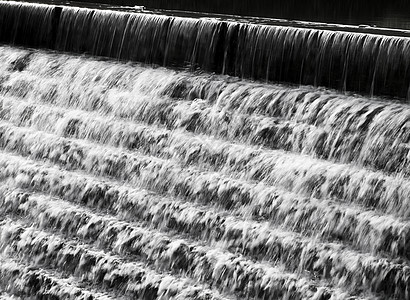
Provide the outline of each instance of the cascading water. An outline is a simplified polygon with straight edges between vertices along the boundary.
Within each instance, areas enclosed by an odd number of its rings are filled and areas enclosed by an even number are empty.
[[[4,44],[0,49],[0,298],[21,297],[87,299],[93,298],[186,299],[410,299],[410,122],[410,108],[401,97],[398,101],[347,94],[315,87],[255,82],[226,75],[334,86],[341,84],[347,89],[406,97],[408,85],[408,38],[235,23],[231,22],[40,5],[0,2],[0,39],[2,43],[39,48],[50,48],[58,51],[22,48]],[[106,57],[177,67],[173,69],[111,60]],[[97,55],[105,58],[71,54],[62,51]],[[198,68],[216,73],[196,72]]]

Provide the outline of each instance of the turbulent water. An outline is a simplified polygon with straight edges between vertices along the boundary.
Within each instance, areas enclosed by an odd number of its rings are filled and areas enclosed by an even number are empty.
[[[198,20],[143,14],[130,14],[48,6],[3,3],[0,8],[0,39],[4,43],[93,54],[153,63],[153,57],[167,57],[178,66],[191,66],[188,71],[47,50],[0,46],[0,299],[224,299],[315,299],[410,299],[410,107],[403,99],[371,98],[314,87],[255,82],[231,76],[194,71],[193,62],[201,61],[200,68],[207,70],[209,59],[218,59],[218,66],[255,55],[252,64],[235,61],[237,68],[248,67],[255,72],[265,72],[253,49],[264,49],[271,33],[229,59],[216,50],[221,46],[199,39],[191,41],[201,27],[203,35],[226,25],[208,20]],[[346,39],[374,46],[362,48],[360,43],[345,53],[355,67],[357,77],[372,85],[380,74],[387,89],[408,84],[400,70],[406,70],[408,40],[404,38],[254,25],[259,31],[276,32],[274,43],[286,45],[292,35],[308,42],[329,36],[329,45],[346,50]],[[360,49],[374,49],[365,55],[379,53],[376,59],[386,67],[377,71],[371,61],[348,57]],[[293,44],[299,52],[283,61],[297,64],[299,55],[306,55]],[[333,63],[331,59],[322,61],[326,66],[305,73],[313,76]],[[82,39],[93,25],[100,31],[86,39]],[[165,40],[161,25],[170,22]],[[396,84],[391,80],[401,75],[403,80]],[[150,25],[143,34],[140,24]],[[166,41],[159,49],[156,41]],[[50,28],[41,34],[38,28]],[[206,41],[216,41],[212,35]],[[374,69],[362,69],[367,64]]]
[[[108,298],[123,297],[197,299],[345,299],[408,298],[410,271],[410,233],[409,130],[410,109],[407,105],[346,96],[329,91],[252,83],[223,76],[202,75],[39,51],[1,47],[0,123],[1,233],[1,285],[8,293],[50,295],[75,298],[83,297]]]

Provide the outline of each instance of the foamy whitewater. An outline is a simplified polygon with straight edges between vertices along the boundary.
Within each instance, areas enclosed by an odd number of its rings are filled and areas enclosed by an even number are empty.
[[[410,107],[404,99],[371,98],[314,87],[255,82],[226,75],[168,68],[60,52],[3,45],[0,53],[0,299],[246,299],[410,299]],[[2,6],[21,7],[14,3],[2,2]],[[64,35],[57,34],[54,43]]]

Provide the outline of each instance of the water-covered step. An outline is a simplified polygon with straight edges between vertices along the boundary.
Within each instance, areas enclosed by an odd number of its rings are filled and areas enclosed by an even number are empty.
[[[223,215],[213,218],[202,211],[197,218],[189,214],[191,210],[188,206],[184,214],[178,205],[166,204],[163,200],[153,197],[146,193],[134,193],[124,190],[118,192],[124,196],[117,195],[118,187],[106,187],[93,183],[85,182],[81,175],[65,179],[61,179],[64,175],[52,169],[42,169],[37,166],[30,168],[25,163],[19,174],[12,171],[11,166],[5,167],[22,186],[34,187],[47,192],[53,190],[55,195],[71,198],[75,202],[83,203],[90,200],[89,205],[93,206],[99,203],[103,205],[110,202],[114,205],[121,203],[124,207],[121,211],[129,211],[129,219],[134,220],[134,210],[136,215],[145,214],[145,218],[149,220],[149,223],[161,226],[161,222],[165,222],[164,226],[169,226],[178,230],[189,230],[190,226],[194,236],[201,236],[200,228],[206,226],[196,223],[201,216],[210,228],[204,230],[209,232],[205,235],[212,240],[217,232],[223,235],[222,241],[241,249],[246,252],[255,253],[255,247],[266,247],[267,255],[275,259],[285,259],[285,263],[289,264],[292,269],[306,268],[313,271],[321,270],[321,261],[326,260],[329,272],[335,279],[340,278],[342,286],[347,272],[350,279],[363,276],[362,272],[358,270],[362,267],[364,273],[370,275],[369,280],[375,280],[374,273],[381,268],[386,270],[391,269],[386,275],[398,271],[397,267],[382,260],[365,255],[350,253],[345,247],[329,244],[320,245],[311,240],[292,239],[288,233],[279,231],[279,236],[273,231],[267,238],[266,246],[263,239],[256,243],[252,240],[258,236],[255,225],[245,223],[245,227],[241,228],[240,223],[234,220],[229,223],[223,221]],[[382,277],[373,282],[375,290],[384,289],[387,287],[380,284],[386,280],[399,280],[400,277],[395,276],[391,277]],[[136,201],[141,202],[143,206],[138,207]],[[145,209],[152,209],[150,213],[146,213]],[[177,219],[179,214],[181,220],[188,219],[184,222]],[[119,211],[121,215],[125,215],[128,213]],[[292,261],[286,261],[288,257],[292,257]],[[407,268],[404,264],[403,269],[405,273]],[[353,280],[349,284],[358,284]],[[245,242],[247,236],[250,243]],[[158,201],[157,206],[152,203]],[[406,276],[402,277],[406,283]],[[268,228],[262,227],[262,231]],[[300,259],[300,265],[296,264]],[[82,192],[85,186],[86,191]]]
[[[106,253],[98,249],[94,249],[86,244],[71,240],[67,240],[49,232],[37,230],[31,226],[27,227],[23,222],[8,220],[6,219],[0,228],[2,235],[3,243],[8,245],[5,250],[6,254],[17,256],[35,266],[49,266],[73,275],[85,282],[96,284],[108,290],[113,289],[128,297],[136,297],[145,299],[178,297],[188,299],[198,297],[195,299],[224,299],[201,286],[197,286],[187,278],[180,278],[154,272],[144,264],[139,262],[129,261],[121,257]]]
[[[337,27],[333,30],[325,30],[256,24],[207,18],[191,18],[141,13],[130,13],[111,10],[103,10],[5,1],[0,3],[0,42],[31,47],[42,47],[78,53],[89,53],[102,56],[178,67],[185,66],[243,77],[274,81],[279,81],[326,86],[343,90],[350,90],[373,94],[383,94],[407,98],[410,75],[407,71],[410,63],[407,53],[410,45],[408,37],[402,37],[339,31]]]
[[[0,300],[18,300],[22,299],[22,298],[6,292],[0,292]]]
[[[162,294],[171,298],[179,293],[189,295],[195,295],[196,299],[207,299],[214,296],[205,290],[193,286],[190,292],[189,281],[172,279],[169,275],[161,275],[147,274],[148,270],[141,264],[121,262],[121,258],[90,249],[85,245],[78,245],[72,241],[68,242],[46,232],[25,227],[17,222],[8,222],[0,228],[3,236],[7,237],[5,242],[9,244],[10,252],[16,251],[21,257],[26,257],[33,253],[39,253],[40,257],[39,261],[52,266],[57,265],[58,268],[66,268],[70,271],[89,280],[117,289],[124,289],[124,295],[134,295],[138,297],[148,288],[162,297]],[[236,256],[224,255],[216,250],[209,250],[206,254],[197,253],[199,258],[192,260],[188,258],[188,262],[204,264],[197,271],[207,271],[205,266],[215,264],[216,269],[203,277],[215,285],[226,284],[225,290],[235,290],[240,292],[242,296],[271,299],[275,298],[284,299],[291,297],[295,299],[303,299],[319,297],[331,297],[326,289],[316,287],[303,279],[298,280],[294,274],[283,274],[280,270],[270,269],[260,264],[254,271],[251,263],[243,263]],[[168,245],[169,249],[164,249],[170,260],[178,264],[184,263],[183,255],[190,255],[184,252],[190,248],[177,240],[175,240]],[[156,250],[152,249],[152,254],[161,256]],[[154,236],[151,244],[157,244]],[[107,234],[109,235],[113,228],[109,228]],[[159,241],[157,247],[165,244]],[[143,244],[147,239],[141,238]],[[344,296],[336,294],[335,298]],[[134,238],[134,242],[138,242],[138,238]],[[248,281],[254,283],[249,286]],[[146,245],[147,249],[153,246]],[[69,269],[76,265],[74,270]],[[157,264],[161,263],[160,257]],[[117,227],[117,231],[123,229]]]
[[[405,129],[409,118],[408,106],[395,103],[383,103],[362,98],[304,88],[295,88],[247,83],[225,82],[230,78],[224,77],[210,78],[206,76],[192,76],[188,73],[176,73],[165,69],[154,70],[127,65],[72,58],[61,58],[51,54],[44,55],[32,54],[26,63],[29,67],[27,72],[11,71],[10,76],[5,76],[1,93],[8,96],[14,95],[23,98],[71,108],[78,108],[134,120],[165,125],[172,128],[182,128],[199,133],[206,133],[267,147],[280,148],[342,162],[351,162],[368,167],[389,172],[400,172],[409,173],[408,167],[409,137]],[[5,58],[8,63],[26,58],[27,53],[18,57],[5,48]],[[188,99],[202,98],[192,101],[180,101],[169,99],[176,96]],[[155,76],[155,82],[148,79]]]
[[[347,282],[343,280],[347,273],[354,277],[359,275],[369,277],[369,283],[363,283],[363,287],[369,285],[371,290],[380,292],[400,294],[402,290],[392,290],[389,286],[400,286],[406,289],[406,279],[408,271],[405,265],[401,265],[379,258],[352,252],[335,244],[321,244],[281,230],[267,232],[268,227],[249,223],[242,224],[240,220],[233,223],[224,222],[225,235],[221,240],[228,243],[222,247],[236,248],[240,251],[244,251],[251,255],[259,250],[263,252],[263,248],[268,249],[267,255],[261,258],[272,260],[281,260],[290,270],[304,273],[303,269],[314,271],[316,276],[328,279],[334,284],[354,290],[360,287],[359,281],[354,280]],[[104,247],[113,248],[115,252],[125,253],[142,254],[150,260],[155,257],[156,265],[165,269],[168,265],[177,270],[191,270],[195,264],[196,259],[189,259],[190,256],[211,257],[201,253],[201,247],[190,245],[183,240],[176,238],[168,238],[158,233],[152,233],[146,229],[130,226],[130,224],[120,222],[114,218],[97,215],[83,208],[77,207],[40,195],[33,195],[23,192],[11,192],[6,190],[2,193],[2,212],[14,212],[18,214],[29,214],[38,224],[68,233],[84,240],[90,240]],[[386,270],[390,270],[391,275],[384,277],[374,275],[380,267]],[[201,270],[193,270],[194,274],[201,275]],[[223,252],[214,251],[213,255],[222,255]],[[213,264],[201,262],[211,268]],[[327,260],[326,266],[319,263]],[[393,279],[394,285],[389,284]],[[233,242],[229,243],[230,238]]]
[[[0,256],[0,275],[2,279],[0,283],[1,288],[8,292],[4,295],[0,296],[6,299],[26,299],[34,296],[45,299],[53,299],[57,298],[70,299],[80,299],[84,300],[97,299],[105,300],[116,299],[108,295],[81,287],[81,283],[77,282],[71,278],[64,278],[58,273],[36,268],[19,262],[2,253]],[[1,225],[5,224],[1,221]]]
[[[30,155],[34,158],[47,159],[54,163],[60,164],[69,168],[84,170],[93,174],[118,178],[159,192],[181,197],[186,197],[192,201],[206,202],[215,202],[228,209],[239,208],[253,211],[259,207],[261,202],[265,202],[284,192],[263,184],[234,179],[219,173],[202,171],[192,167],[183,168],[170,160],[163,160],[159,158],[105,148],[100,150],[98,145],[93,145],[83,141],[74,141],[13,126],[0,127],[4,130],[1,136],[1,147],[25,155]],[[370,211],[363,211],[358,207],[325,201],[318,201],[302,198],[291,194],[284,199],[290,199],[291,203],[281,203],[288,212],[282,215],[297,230],[299,226],[301,231],[314,229],[315,233],[334,238],[348,238],[352,242],[366,249],[370,245],[372,251],[386,251],[408,257],[406,243],[407,237],[410,226],[389,216],[382,216]],[[277,207],[268,207],[268,211],[261,209],[259,215],[266,215],[280,223],[282,220]],[[298,207],[295,212],[294,206]]]
[[[218,171],[222,170],[227,173],[239,172],[239,177],[255,180],[265,180],[270,183],[279,184],[306,194],[321,198],[332,197],[340,198],[348,202],[358,202],[365,205],[404,216],[408,216],[408,196],[404,179],[399,176],[387,176],[378,172],[372,172],[344,165],[332,164],[321,160],[311,159],[294,155],[286,155],[282,152],[264,150],[242,144],[235,144],[211,137],[194,135],[183,131],[168,130],[160,127],[121,121],[114,118],[101,117],[97,114],[73,110],[68,110],[41,105],[3,99],[2,113],[0,117],[20,126],[31,126],[39,130],[45,130],[59,135],[87,139],[115,146],[120,146],[130,149],[138,149],[144,153],[151,154],[164,158],[178,157],[186,164],[197,163],[210,165],[212,170]],[[292,177],[294,173],[299,175],[298,182]],[[274,175],[279,171],[281,175]],[[404,166],[406,162],[400,162]]]

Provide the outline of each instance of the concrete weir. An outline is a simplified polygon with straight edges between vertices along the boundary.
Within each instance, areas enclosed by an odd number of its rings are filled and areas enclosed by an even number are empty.
[[[198,18],[54,5],[0,2],[0,213],[0,299],[278,299],[282,300],[375,299],[410,299],[410,106],[406,102],[409,80],[409,39],[403,36],[288,26],[266,25],[206,18]]]

